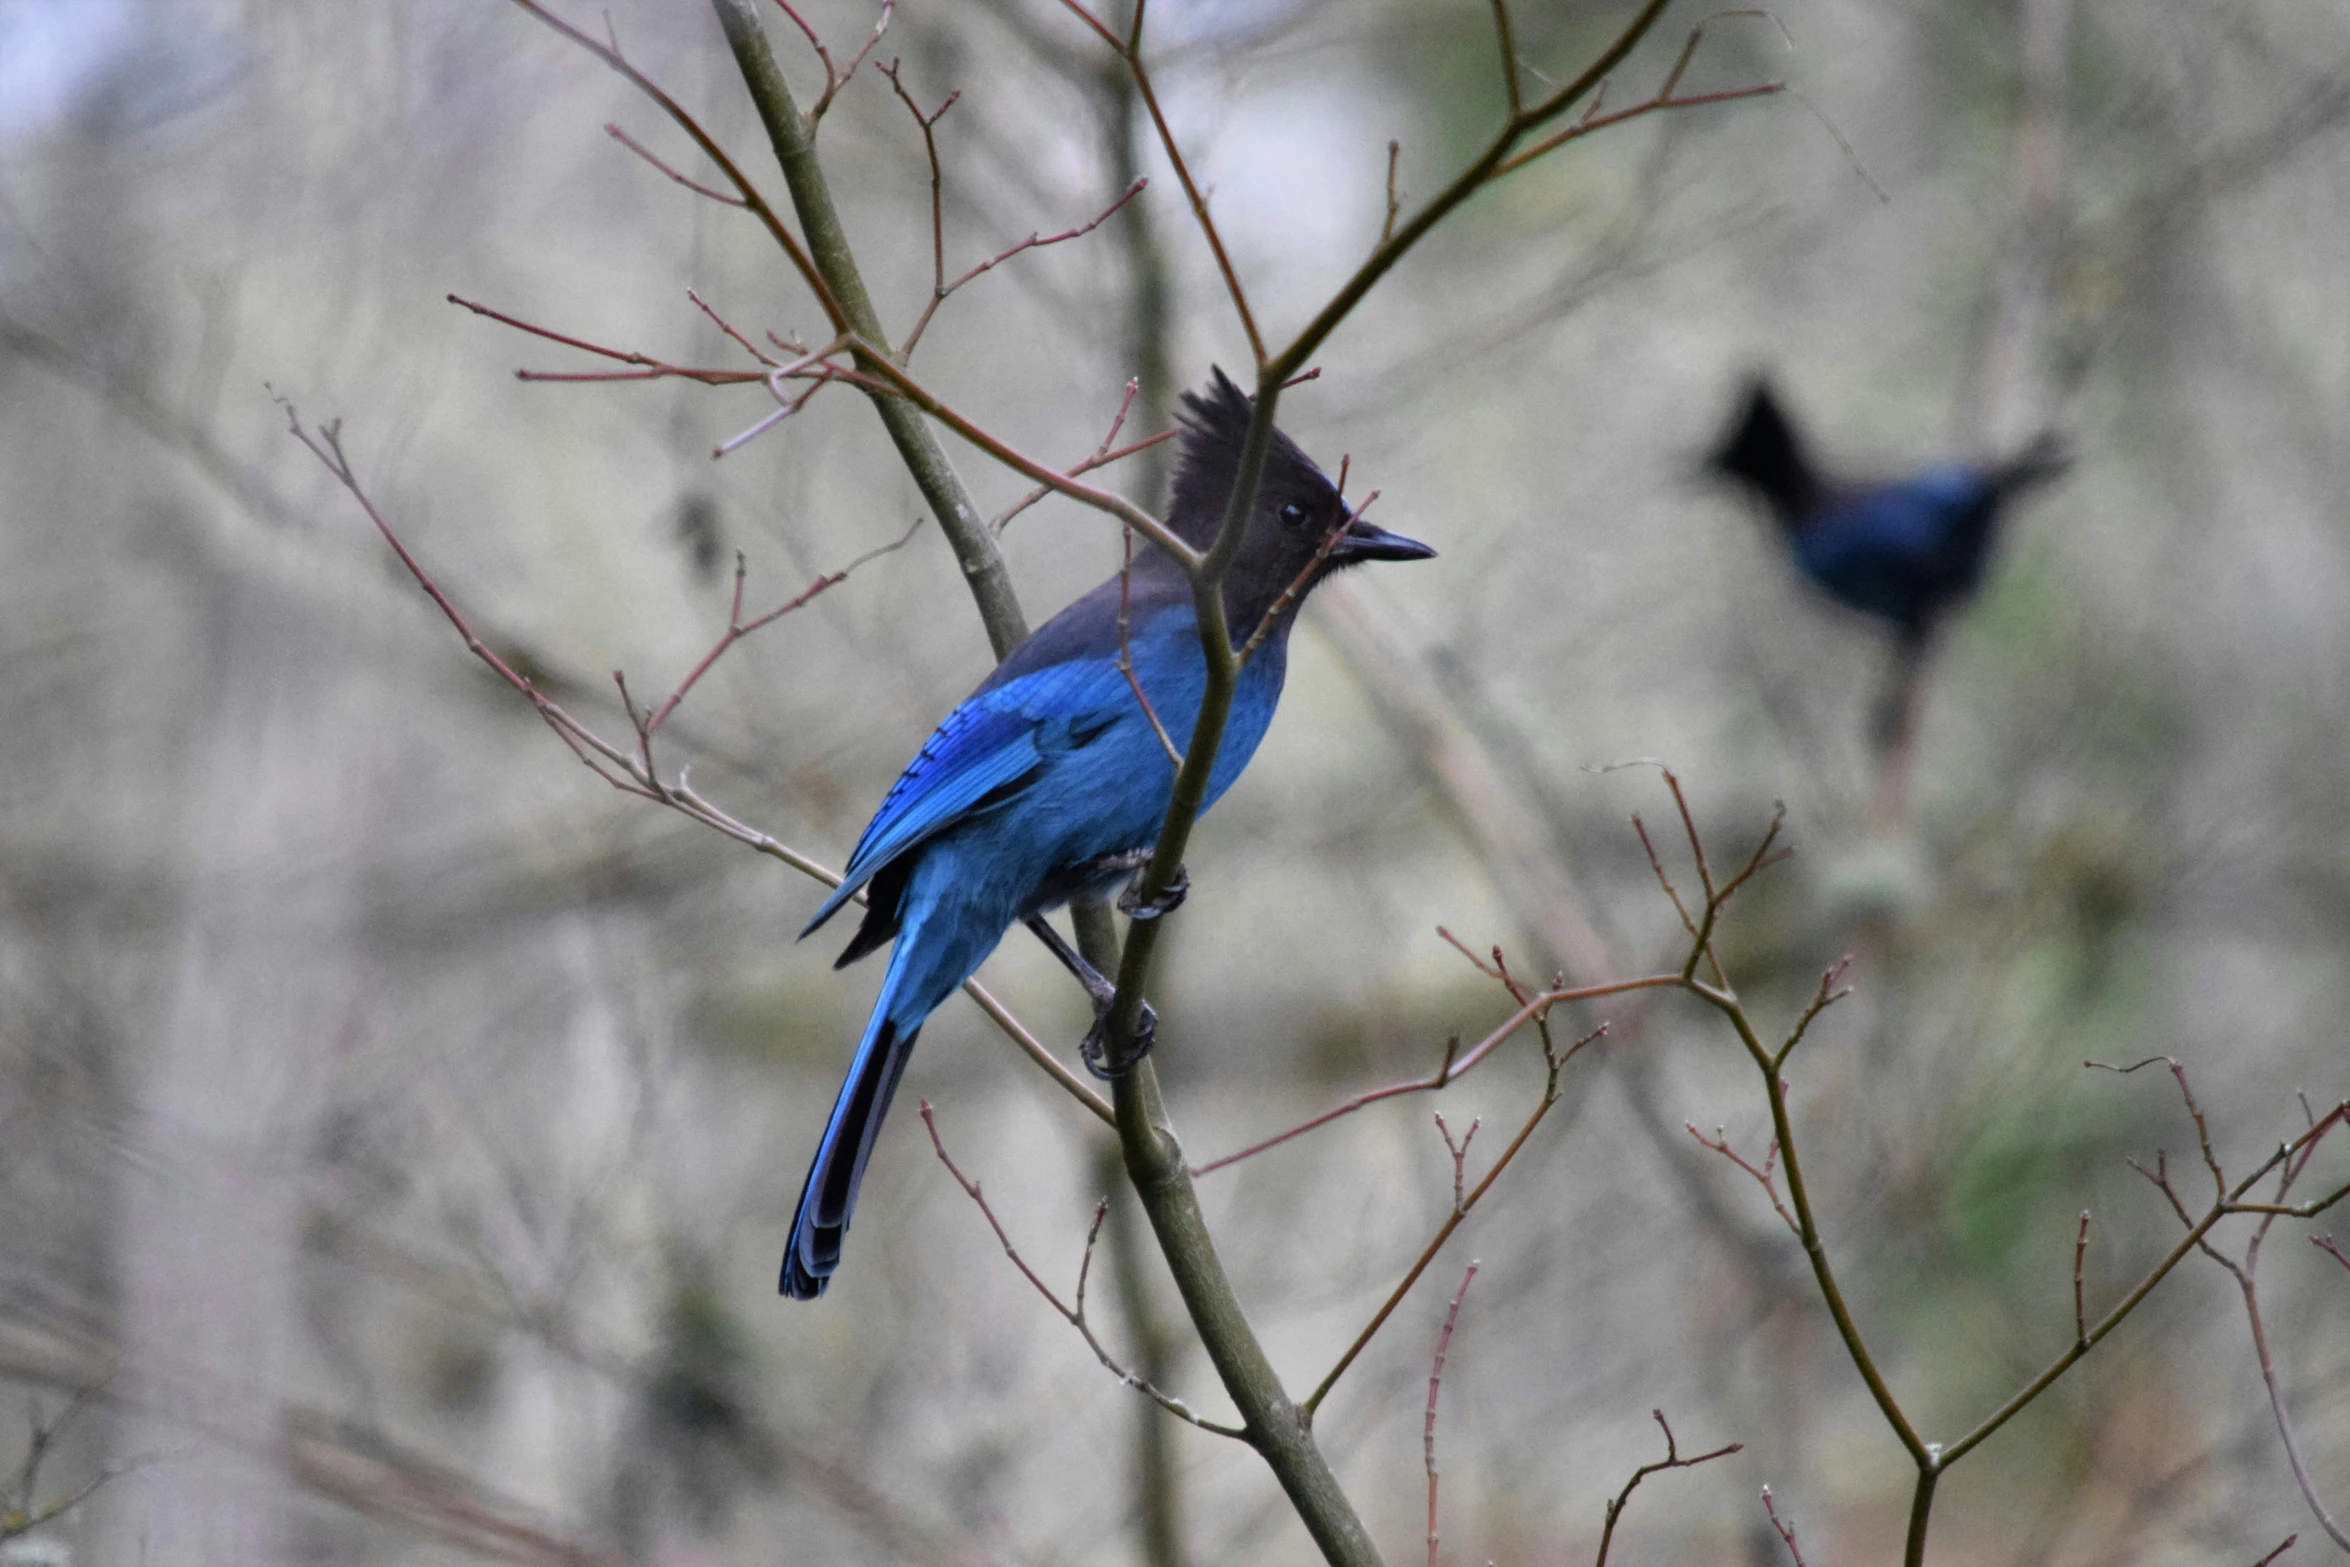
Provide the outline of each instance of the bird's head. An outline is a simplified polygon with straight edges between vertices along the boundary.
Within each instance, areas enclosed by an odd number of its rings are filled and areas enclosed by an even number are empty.
[[[1784,525],[1795,526],[1824,498],[1825,486],[1767,378],[1758,373],[1748,379],[1739,409],[1726,435],[1706,459],[1706,469],[1752,488]]]
[[[1273,430],[1248,530],[1226,578],[1235,602],[1262,608],[1307,570],[1332,533],[1344,523],[1349,511],[1336,485],[1287,436]],[[1178,417],[1182,430],[1168,524],[1188,543],[1203,550],[1214,543],[1231,496],[1252,411],[1252,400],[1218,367],[1205,389],[1184,393]],[[1333,570],[1367,561],[1425,559],[1436,553],[1428,546],[1357,517],[1329,550],[1316,580]]]

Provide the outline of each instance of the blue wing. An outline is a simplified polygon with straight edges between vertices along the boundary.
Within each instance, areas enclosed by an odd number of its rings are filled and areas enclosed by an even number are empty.
[[[923,841],[962,818],[989,796],[1018,786],[1039,768],[1044,756],[1037,743],[1038,720],[1017,707],[994,700],[995,692],[966,701],[941,724],[890,790],[853,851],[841,882],[802,932],[803,936],[820,927],[882,868]]]
[[[1122,717],[1139,716],[1131,693],[1115,664],[1107,659],[1074,659],[1025,673],[1001,685],[985,687],[948,716],[897,780],[853,851],[840,886],[825,901],[802,934],[814,931],[886,866],[982,807],[998,803],[1033,783],[1053,756],[1082,745]]]

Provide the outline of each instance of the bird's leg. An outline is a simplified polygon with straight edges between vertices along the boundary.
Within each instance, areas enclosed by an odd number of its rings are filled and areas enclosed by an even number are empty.
[[[1179,865],[1170,884],[1154,897],[1146,899],[1139,896],[1136,885],[1130,884],[1118,897],[1116,907],[1134,920],[1156,919],[1180,906],[1188,895],[1189,881],[1187,868]]]
[[[1121,1076],[1148,1053],[1155,1042],[1156,1012],[1146,1003],[1142,1009],[1132,1052],[1122,1062],[1112,1063],[1106,1059],[1105,1024],[1117,987],[1097,970],[1039,913],[1025,917],[1026,925],[1086,990],[1095,1012],[1095,1020],[1081,1044],[1081,1056],[1091,1075],[1106,1081]]]

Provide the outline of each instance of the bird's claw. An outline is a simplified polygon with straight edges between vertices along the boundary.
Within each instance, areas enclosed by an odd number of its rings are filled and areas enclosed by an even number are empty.
[[[1138,893],[1139,883],[1129,885],[1116,900],[1116,907],[1135,921],[1157,919],[1180,906],[1189,892],[1188,868],[1179,865],[1170,884],[1156,895],[1146,899]]]
[[[1090,1074],[1102,1081],[1114,1081],[1124,1076],[1152,1050],[1158,1020],[1154,1009],[1145,1002],[1139,1017],[1131,1050],[1122,1060],[1113,1063],[1107,1059],[1106,1027],[1108,1011],[1106,1006],[1097,1013],[1096,1021],[1081,1043],[1081,1057]]]

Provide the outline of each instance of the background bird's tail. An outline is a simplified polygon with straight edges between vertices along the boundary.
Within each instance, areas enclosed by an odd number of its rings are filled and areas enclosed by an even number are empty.
[[[2004,500],[2061,475],[2071,466],[2072,457],[2059,436],[2053,431],[2044,431],[2021,451],[1993,470],[1992,483],[1997,495]]]
[[[801,1194],[782,1266],[780,1292],[793,1299],[812,1299],[822,1294],[838,1265],[845,1236],[873,1145],[916,1041],[926,1009],[905,1017],[899,1004],[905,991],[909,956],[916,943],[900,939],[870,1021],[829,1118]]]

